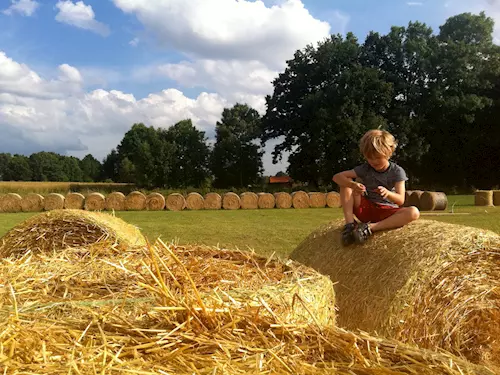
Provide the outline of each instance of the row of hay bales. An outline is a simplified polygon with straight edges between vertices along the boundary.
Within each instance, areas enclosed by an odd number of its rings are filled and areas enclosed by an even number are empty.
[[[77,193],[70,193],[65,196],[57,193],[52,193],[44,196],[34,193],[29,194],[23,197],[15,193],[10,193],[0,197],[0,212],[30,212],[49,211],[59,209],[82,209],[90,211],[131,211],[148,210],[152,211],[167,210],[171,211],[194,210],[218,210],[223,209],[227,210],[250,209],[287,209],[294,208],[299,209],[310,208],[341,207],[340,196],[337,192],[322,193],[298,191],[291,194],[284,192],[274,193],[261,193],[245,192],[240,195],[230,192],[222,195],[212,192],[203,196],[195,192],[191,193],[186,196],[176,193],[171,194],[166,197],[159,193],[151,193],[147,196],[138,190],[126,195],[120,192],[114,192],[106,196],[100,193],[92,193],[87,196]]]
[[[411,190],[406,192],[404,207],[408,207],[413,206],[417,207],[420,211],[442,211],[446,209],[448,205],[448,200],[446,194],[442,192],[437,192],[416,190],[414,191]]]
[[[475,206],[500,206],[500,190],[479,190],[475,192]]]

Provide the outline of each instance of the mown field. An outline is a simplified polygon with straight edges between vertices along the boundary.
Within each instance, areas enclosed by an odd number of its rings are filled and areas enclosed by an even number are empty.
[[[326,209],[282,210],[275,209],[267,210],[209,211],[190,211],[174,212],[170,211],[154,212],[143,211],[139,212],[117,212],[116,215],[128,222],[138,226],[151,241],[159,237],[166,241],[176,240],[180,243],[216,245],[223,247],[246,249],[253,249],[257,252],[267,256],[274,253],[281,257],[285,257],[310,233],[323,224],[342,218],[342,209]],[[449,208],[443,213],[423,213],[422,218],[488,229],[500,233],[500,207],[473,207],[473,196],[449,196]],[[32,215],[31,213],[21,213],[9,214],[0,214],[0,236],[5,233],[14,226]],[[449,214],[452,209],[454,214]]]

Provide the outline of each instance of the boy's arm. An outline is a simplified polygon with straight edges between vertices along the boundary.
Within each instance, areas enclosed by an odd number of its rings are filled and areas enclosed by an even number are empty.
[[[336,174],[334,175],[332,180],[340,186],[343,187],[348,187],[360,193],[365,192],[366,190],[365,186],[363,184],[352,181],[358,177],[355,171],[353,170],[348,170]]]
[[[405,201],[405,181],[400,181],[395,183],[395,192],[392,192],[383,187],[379,187],[379,192],[383,198],[385,198],[393,202],[399,206],[403,206],[403,205]]]

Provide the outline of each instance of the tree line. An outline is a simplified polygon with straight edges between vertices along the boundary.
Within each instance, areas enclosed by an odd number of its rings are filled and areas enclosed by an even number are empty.
[[[244,187],[258,182],[263,172],[262,156],[264,143],[277,139],[273,154],[274,163],[280,160],[285,152],[289,153],[288,174],[295,180],[309,183],[315,187],[330,185],[333,173],[350,168],[363,161],[358,149],[358,140],[368,129],[379,128],[390,130],[397,138],[400,146],[393,158],[405,168],[410,178],[410,187],[421,186],[444,189],[492,188],[500,183],[500,128],[496,120],[500,114],[500,47],[493,42],[494,21],[483,13],[476,15],[465,13],[447,19],[437,33],[421,22],[410,22],[407,27],[394,27],[385,35],[371,31],[362,43],[351,32],[344,36],[332,35],[315,46],[309,45],[295,53],[283,72],[273,81],[273,94],[266,96],[266,113],[262,116],[248,105],[239,103],[230,108],[225,108],[215,128],[215,143],[211,144],[203,131],[196,129],[188,118],[167,128],[156,128],[142,124],[134,124],[120,142],[101,163],[89,154],[83,159],[42,152],[29,156],[0,154],[0,172],[2,179],[46,181],[102,181],[129,182],[148,188],[215,187],[219,188]]]

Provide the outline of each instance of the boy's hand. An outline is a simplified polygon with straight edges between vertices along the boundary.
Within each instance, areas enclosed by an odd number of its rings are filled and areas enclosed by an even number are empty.
[[[363,184],[353,181],[352,182],[352,189],[356,192],[360,194],[364,194],[366,192],[366,188]]]
[[[384,187],[383,186],[379,186],[376,190],[377,192],[382,198],[386,199],[390,193],[390,191]]]

